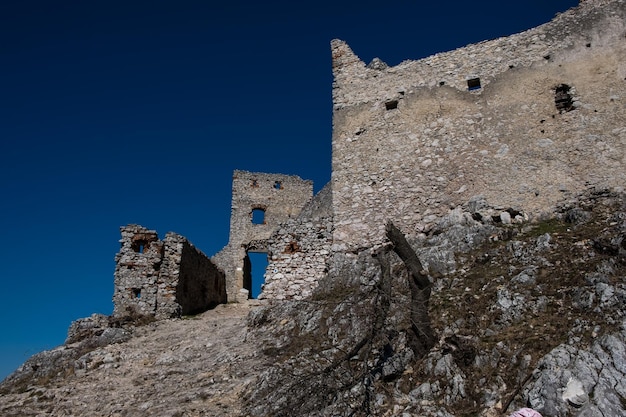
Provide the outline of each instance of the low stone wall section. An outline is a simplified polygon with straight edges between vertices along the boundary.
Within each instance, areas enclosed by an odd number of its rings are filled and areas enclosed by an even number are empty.
[[[162,272],[160,276],[158,293],[160,301],[157,315],[169,316],[188,315],[196,314],[212,308],[227,301],[224,274],[205,254],[194,246],[185,237],[169,231],[164,240],[164,259]]]

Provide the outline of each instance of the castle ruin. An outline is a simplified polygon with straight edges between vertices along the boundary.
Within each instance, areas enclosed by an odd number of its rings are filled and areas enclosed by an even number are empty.
[[[224,272],[219,269],[199,250],[183,237],[171,232],[166,235],[163,241],[159,240],[156,231],[147,229],[138,225],[121,226],[121,250],[116,256],[114,304],[113,316],[153,316],[159,319],[199,313],[227,301]]]
[[[437,220],[454,208],[482,202],[493,221],[512,222],[538,218],[562,199],[593,187],[622,190],[626,181],[626,4],[624,0],[588,0],[534,29],[389,67],[377,58],[366,66],[343,40],[332,40],[333,92],[332,181],[313,198],[312,183],[294,176],[234,171],[230,237],[227,246],[212,258],[212,266],[223,273],[228,302],[247,299],[250,291],[249,252],[267,252],[270,261],[265,276],[265,285],[259,299],[300,299],[311,293],[334,252],[351,252],[385,242],[384,226],[389,219],[409,234],[428,233]],[[116,304],[133,297],[133,290],[140,287],[142,307],[154,312],[160,296],[169,303],[180,296],[159,278],[163,272],[153,270],[158,258],[152,239],[144,260],[133,265],[145,271],[119,284],[116,271]],[[118,268],[128,258],[118,254]]]
[[[344,251],[377,243],[384,239],[384,224],[391,218],[402,229],[416,233],[428,231],[434,222],[451,209],[481,195],[495,210],[513,210],[533,217],[552,207],[558,200],[591,187],[623,187],[626,182],[625,156],[626,136],[625,104],[626,68],[626,7],[623,1],[586,1],[554,18],[551,22],[518,34],[484,42],[388,68],[378,60],[367,66],[351,50],[346,43],[338,40],[332,41],[334,124],[332,146],[334,237],[335,249]]]
[[[298,216],[301,210],[313,198],[313,182],[298,177],[280,174],[256,173],[236,170],[233,175],[231,212],[229,242],[225,248],[212,258],[225,271],[228,297],[231,301],[249,299],[252,282],[249,252],[269,253],[268,240],[274,231],[283,223]]]

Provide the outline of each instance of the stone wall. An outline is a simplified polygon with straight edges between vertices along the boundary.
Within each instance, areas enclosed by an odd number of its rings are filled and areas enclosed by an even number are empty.
[[[602,46],[608,36],[620,35],[623,25],[623,10],[625,6],[623,0],[591,0],[564,13],[559,14],[550,22],[520,33],[472,44],[452,51],[443,52],[418,60],[407,60],[392,68],[376,58],[366,66],[352,51],[345,42],[336,39],[331,42],[332,61],[334,77],[333,102],[334,110],[365,103],[377,106],[393,100],[397,100],[421,87],[433,88],[443,84],[465,92],[468,87],[467,80],[478,77],[483,87],[489,84],[496,77],[512,69],[531,66],[537,62],[553,61],[577,50],[591,42],[590,49]]]
[[[333,89],[334,114],[332,175],[334,223],[334,250],[350,250],[380,242],[384,237],[384,223],[391,219],[410,234],[428,230],[436,219],[459,205],[481,195],[495,209],[515,209],[531,217],[539,215],[563,197],[591,186],[620,188],[626,183],[626,81],[626,3],[622,0],[609,1],[588,1],[556,17],[552,22],[513,36],[484,42],[417,61],[406,61],[390,69],[377,59],[366,67],[343,41],[332,41],[334,82]]]
[[[211,259],[226,272],[228,301],[236,301],[238,297],[247,299],[250,289],[250,280],[249,271],[245,267],[248,252],[268,252],[267,240],[280,224],[297,217],[302,209],[313,197],[313,181],[304,180],[299,177],[281,174],[260,173],[236,170],[233,175],[229,244]]]
[[[158,238],[157,232],[138,225],[129,225],[121,228],[121,248],[115,257],[116,266],[114,276],[115,280],[113,300],[114,306],[113,316],[122,316],[129,313],[128,309],[132,309],[137,313],[143,315],[154,315],[156,310],[158,281],[159,274],[163,260],[163,243]]]
[[[297,218],[289,220],[278,228],[267,241],[270,261],[266,270],[265,281],[259,299],[275,299],[279,300],[290,299],[301,300],[311,295],[319,280],[326,274],[332,246],[332,200],[331,187],[329,183],[314,197]]]
[[[120,228],[122,237],[120,252],[116,255],[115,284],[113,300],[114,306],[113,316],[142,315],[160,318],[178,317],[183,314],[195,314],[213,307],[217,304],[226,302],[226,297],[224,273],[215,266],[206,256],[183,237],[172,232],[168,233],[163,241],[159,240],[156,231],[137,225],[128,225]]]
[[[186,315],[196,314],[207,310],[227,301],[224,273],[215,266],[207,256],[193,245],[185,238],[175,233],[169,232],[164,239],[164,256],[163,269],[161,275],[160,286],[158,294],[163,294],[164,305],[172,299],[165,298],[165,294],[169,294],[173,288],[175,292],[175,304],[180,306],[181,314]]]

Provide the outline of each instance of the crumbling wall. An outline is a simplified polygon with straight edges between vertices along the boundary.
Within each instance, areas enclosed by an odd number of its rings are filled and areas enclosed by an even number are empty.
[[[317,286],[319,280],[327,273],[332,244],[332,200],[331,187],[329,182],[302,211],[296,219],[291,219],[281,225],[267,241],[270,259],[265,276],[265,283],[259,296],[260,299],[275,299],[279,300],[292,299],[299,300],[309,297]]]
[[[156,231],[137,225],[121,226],[122,246],[116,257],[114,300],[114,316],[137,315],[153,316],[160,319],[198,313],[213,307],[217,304],[226,302],[226,297],[224,273],[213,264],[201,251],[196,248],[185,238],[172,232],[168,233],[163,241],[159,240]]]
[[[158,238],[157,232],[138,225],[129,225],[120,228],[121,232],[121,249],[115,257],[116,266],[114,274],[114,294],[113,299],[114,307],[113,316],[120,316],[126,315],[132,312],[143,315],[154,315],[157,307],[157,283],[163,259],[163,243]]]
[[[377,60],[367,67],[343,41],[332,41],[334,84],[333,178],[334,250],[351,250],[377,243],[383,239],[385,222],[390,218],[403,229],[415,233],[429,230],[436,220],[453,208],[480,195],[495,209],[523,211],[531,217],[539,215],[562,198],[591,186],[620,188],[626,183],[626,114],[625,110],[626,48],[626,3],[622,0],[608,2],[589,1],[558,16],[551,22],[520,34],[485,42],[389,68]]]
[[[226,303],[227,299],[224,273],[215,266],[206,255],[199,250],[182,237],[175,235],[180,242],[177,247],[183,246],[180,255],[180,262],[177,269],[179,272],[176,299],[177,303],[182,306],[182,315],[196,314],[214,307],[218,304]],[[166,248],[168,245],[168,241],[170,234],[166,238]]]
[[[268,252],[267,240],[280,224],[298,216],[303,207],[313,198],[313,185],[311,181],[295,176],[280,174],[260,173],[236,170],[233,175],[229,244],[211,259],[226,272],[228,301],[236,301],[239,294],[241,298],[247,298],[249,289],[244,284],[244,264],[248,251],[261,252]],[[244,295],[240,295],[242,288]]]

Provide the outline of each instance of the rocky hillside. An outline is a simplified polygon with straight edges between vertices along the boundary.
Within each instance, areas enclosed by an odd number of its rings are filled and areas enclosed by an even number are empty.
[[[249,304],[227,304],[197,316],[147,323],[123,324],[125,328],[94,324],[99,318],[90,318],[82,322],[84,339],[67,343],[53,350],[40,353],[31,358],[15,373],[7,378],[0,387],[0,416],[153,416],[175,417],[190,416],[227,416],[240,415],[241,403],[239,396],[246,384],[255,379],[256,372],[265,366],[255,347],[246,342],[245,317],[253,306]]]
[[[527,219],[520,209],[491,207],[479,197],[451,211],[434,228],[418,235],[404,231],[424,270],[418,271],[398,256],[398,242],[347,254],[335,254],[328,274],[307,300],[221,306],[196,317],[145,323],[139,318],[126,324],[96,316],[73,324],[66,345],[34,356],[0,385],[0,414],[8,416],[69,415],[118,416],[152,415],[167,416],[506,416],[521,407],[533,407],[546,417],[587,416],[619,417],[626,414],[626,196],[602,190],[592,190],[584,195],[571,198],[540,219]],[[415,276],[427,276],[428,287],[415,288]],[[434,343],[425,343],[430,328]]]

